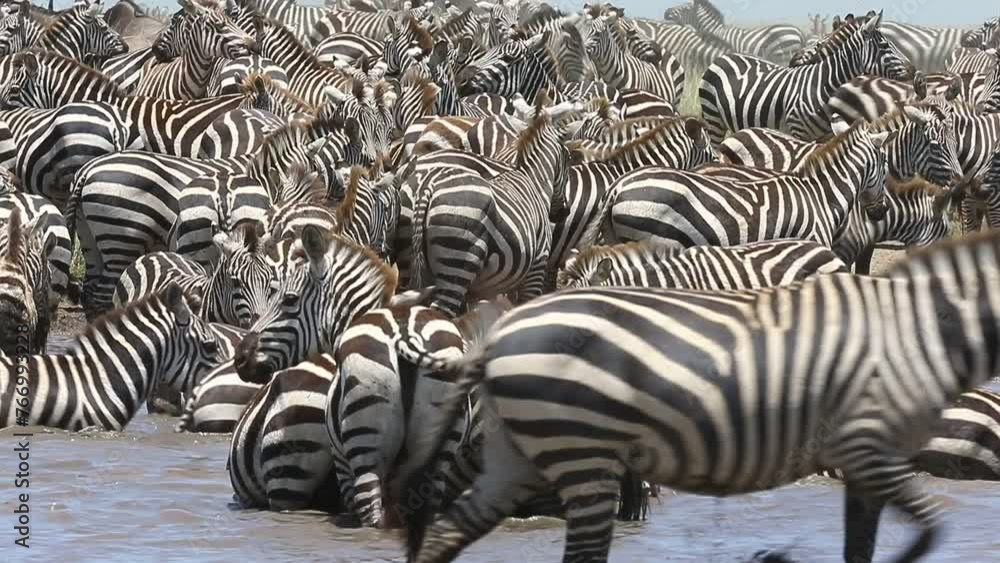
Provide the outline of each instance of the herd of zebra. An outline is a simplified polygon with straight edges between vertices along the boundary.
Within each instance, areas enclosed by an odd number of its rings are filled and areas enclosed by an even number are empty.
[[[949,478],[1000,480],[1000,394],[974,388],[1000,374],[1000,231],[1000,146],[1000,17],[969,29],[939,29],[887,22],[880,12],[834,19],[832,32],[807,39],[796,26],[732,27],[708,0],[670,7],[662,20],[632,18],[611,4],[589,4],[572,14],[532,0],[469,3],[354,0],[315,8],[284,0],[183,0],[150,46],[131,50],[95,0],[58,12],[4,0],[0,13],[0,424],[121,431],[154,394],[180,402],[179,431],[233,433],[227,468],[238,502],[276,511],[317,508],[353,514],[366,527],[406,526],[410,562],[446,562],[509,516],[556,515],[567,520],[564,562],[606,562],[615,520],[642,519],[654,484],[702,494],[725,495],[770,489],[822,471],[845,482],[846,562],[871,562],[880,512],[887,503],[909,514],[923,532],[898,561],[916,561],[935,544],[938,508],[910,476],[918,470]],[[89,323],[64,354],[45,353],[50,324],[65,299],[78,300]],[[888,243],[921,247],[881,277],[867,276],[873,247]],[[76,242],[86,268],[81,282],[70,275]],[[681,116],[682,100],[697,100],[696,115]]]

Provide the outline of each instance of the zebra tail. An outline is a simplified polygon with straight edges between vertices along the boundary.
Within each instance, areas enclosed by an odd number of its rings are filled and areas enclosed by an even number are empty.
[[[649,499],[645,484],[638,473],[628,468],[625,474],[620,481],[621,488],[619,509],[617,517],[619,521],[634,521],[645,520],[648,511]]]
[[[79,212],[79,201],[81,197],[83,183],[83,175],[78,173],[74,177],[68,197],[65,212],[65,221],[71,246],[76,238],[77,213]]]
[[[427,270],[427,263],[425,233],[425,221],[433,190],[429,187],[425,187],[414,195],[414,206],[412,222],[411,249],[411,260],[409,278],[409,289],[422,289],[426,284],[425,280],[429,280],[431,274]]]
[[[433,497],[427,498],[420,491],[434,491],[434,474],[438,457],[446,442],[449,432],[460,416],[464,416],[469,393],[484,377],[484,356],[481,349],[472,350],[461,359],[449,361],[435,357],[425,350],[418,350],[405,332],[397,343],[397,352],[404,358],[419,366],[429,366],[458,375],[455,387],[440,406],[442,415],[437,426],[421,433],[407,461],[398,473],[400,477],[394,485],[393,497],[399,504],[399,510],[405,514],[403,519],[407,540],[408,561],[413,561],[418,553],[427,527],[433,520],[437,506]]]
[[[196,392],[192,392],[185,402],[183,410],[178,423],[175,425],[174,432],[179,433],[193,431],[194,415],[194,411],[197,394]]]
[[[586,225],[580,238],[576,246],[577,250],[584,251],[598,244],[607,243],[607,236],[602,236],[603,233],[610,232],[610,228],[605,232],[605,226],[609,220],[610,212],[616,197],[615,191],[611,189],[605,195],[600,204],[598,211],[594,214]]]

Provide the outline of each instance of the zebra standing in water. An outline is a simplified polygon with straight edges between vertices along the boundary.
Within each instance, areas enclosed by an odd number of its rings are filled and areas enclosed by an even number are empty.
[[[737,53],[756,56],[778,64],[786,64],[793,53],[804,47],[805,39],[801,30],[794,26],[783,24],[770,25],[749,30],[736,27],[726,26],[724,16],[721,11],[708,0],[692,0],[691,2],[671,7],[664,12],[663,21],[680,25],[688,25],[702,33],[716,36],[732,45]]]
[[[23,360],[0,358],[0,426],[7,427],[23,420],[28,425],[47,426],[75,431],[94,426],[107,430],[122,430],[133,417],[149,392],[159,382],[165,382],[179,390],[186,390],[203,372],[216,363],[217,337],[192,311],[181,289],[174,283],[161,291],[114,312],[88,327],[77,339],[71,351],[63,355],[37,355],[28,357],[26,375],[14,368],[24,365]],[[16,400],[27,387],[28,409]]]
[[[264,508],[277,511],[312,508],[340,512],[343,505],[337,486],[337,479],[334,472],[334,456],[324,420],[328,390],[338,381],[336,364],[332,356],[325,354],[278,372],[258,392],[247,406],[233,432],[227,466],[236,499],[245,507]]]
[[[665,69],[621,51],[612,36],[612,27],[620,25],[616,17],[602,16],[589,21],[589,32],[585,42],[587,54],[594,65],[599,78],[609,86],[620,89],[629,88],[644,90],[660,96],[670,104],[677,105],[683,93],[684,72],[682,68]],[[677,71],[677,76],[671,73]]]
[[[48,258],[48,268],[50,272],[50,290],[48,298],[49,308],[54,312],[58,309],[59,303],[63,297],[67,295],[70,281],[70,266],[72,255],[72,245],[64,217],[57,207],[41,196],[32,195],[17,191],[0,195],[0,223],[7,222],[14,212],[20,213],[25,223],[37,222],[44,231],[44,247],[52,246]],[[0,169],[0,177],[12,179],[12,175],[5,170]]]
[[[879,29],[881,15],[859,23],[843,25],[818,48],[813,64],[787,69],[749,56],[729,55],[716,60],[705,73],[699,92],[704,119],[713,142],[720,143],[728,130],[733,132],[749,127],[769,127],[781,130],[804,140],[815,140],[831,132],[826,102],[835,90],[858,75],[871,74],[902,80],[912,75],[912,66],[883,36]]]
[[[27,354],[44,353],[51,320],[49,301],[50,281],[48,258],[54,244],[53,240],[44,238],[44,223],[38,220],[28,224],[22,223],[22,214],[15,210],[0,233],[0,354],[14,359]]]
[[[553,120],[558,119],[556,108],[542,109],[545,96],[540,95],[536,101],[535,113],[522,135],[497,160],[514,163],[512,168],[460,152],[459,157],[488,168],[496,164],[506,169],[496,175],[484,176],[467,167],[440,166],[421,176],[412,174],[414,205],[409,287],[415,289],[436,285],[431,305],[455,316],[468,299],[516,291],[518,300],[528,300],[541,294],[552,240],[551,224],[566,217],[564,191],[567,179],[568,155]],[[466,233],[464,241],[451,236],[456,228]],[[453,151],[440,151],[431,155],[438,158],[450,155]]]
[[[407,539],[411,562],[443,563],[494,528],[518,503],[546,483],[554,486],[568,509],[564,560],[606,562],[612,538],[616,477],[630,467],[650,481],[691,493],[728,495],[781,487],[824,467],[841,467],[846,475],[845,561],[871,563],[878,518],[885,503],[912,517],[922,531],[897,560],[915,562],[927,554],[938,540],[938,503],[912,480],[910,457],[926,442],[927,432],[951,399],[999,374],[1000,320],[996,272],[1000,269],[1000,234],[993,234],[940,245],[897,266],[886,279],[839,274],[814,277],[794,286],[728,293],[624,288],[573,290],[547,296],[512,311],[493,328],[483,348],[456,363],[422,355],[419,339],[401,339],[400,353],[419,364],[460,374],[460,388],[445,406],[447,416],[404,469],[399,495],[415,490],[455,416],[461,412],[465,393],[477,383],[502,429],[486,436],[484,471],[468,494],[436,519],[427,503],[416,508]],[[885,389],[902,390],[888,401]]]
[[[573,250],[559,274],[557,284],[557,289],[571,289],[595,286],[623,286],[710,290],[753,289],[786,285],[813,275],[848,271],[842,260],[825,246],[810,241],[779,240],[724,247],[696,247],[685,250],[676,245],[647,241],[609,246],[596,246],[581,252]]]

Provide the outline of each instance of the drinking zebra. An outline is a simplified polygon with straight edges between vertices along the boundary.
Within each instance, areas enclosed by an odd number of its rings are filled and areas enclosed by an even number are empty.
[[[181,289],[174,283],[163,290],[110,313],[88,327],[78,338],[71,351],[63,355],[34,355],[27,358],[0,358],[0,426],[27,425],[47,426],[75,431],[94,426],[106,430],[122,430],[133,417],[149,392],[161,380],[180,390],[188,390],[195,379],[216,363],[217,340],[207,325],[193,313]]]
[[[509,313],[494,326],[484,346],[458,363],[423,355],[418,337],[400,339],[399,353],[421,365],[459,375],[460,387],[444,407],[450,415],[426,440],[403,472],[398,499],[414,490],[464,402],[464,393],[477,383],[503,426],[486,436],[484,472],[472,490],[439,516],[424,502],[411,518],[407,544],[411,562],[450,562],[464,548],[490,531],[523,499],[543,485],[553,485],[568,508],[564,560],[607,561],[612,536],[616,477],[629,467],[654,482],[694,493],[728,495],[780,487],[825,467],[841,467],[846,475],[845,561],[870,563],[873,556],[878,517],[887,503],[911,517],[921,531],[898,560],[915,562],[931,550],[938,536],[938,503],[911,479],[909,457],[921,448],[941,410],[961,393],[998,375],[1000,324],[996,277],[1000,264],[1000,232],[939,245],[900,264],[885,278],[837,274],[818,276],[789,287],[729,292],[619,288],[572,290],[540,298]],[[886,400],[886,389],[897,389],[896,400]]]

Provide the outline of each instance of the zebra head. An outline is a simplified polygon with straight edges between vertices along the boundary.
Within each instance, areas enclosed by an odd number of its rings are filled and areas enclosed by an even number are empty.
[[[948,105],[937,106],[928,106],[930,111],[909,104],[903,108],[908,120],[898,135],[909,140],[915,146],[909,147],[913,162],[903,163],[907,170],[897,171],[903,173],[895,175],[908,177],[918,173],[927,181],[943,186],[956,184],[962,175],[962,168],[959,162],[954,118]]]
[[[158,383],[162,383],[184,392],[190,392],[203,375],[223,361],[219,353],[220,347],[219,338],[207,322],[201,319],[195,312],[200,305],[197,300],[188,298],[176,283],[171,282],[162,290],[152,295],[146,302],[150,307],[149,314],[144,319],[159,326],[166,338],[161,344],[164,348],[162,363],[156,371],[161,379],[157,382],[152,382],[150,389],[155,389]]]
[[[663,14],[663,20],[667,23],[679,25],[686,25],[694,27],[698,24],[695,15],[694,6],[692,2],[676,5],[666,9]]]
[[[267,262],[266,257],[259,247],[259,230],[261,226],[253,221],[238,227],[233,234],[221,233],[216,234],[213,240],[219,251],[220,258],[206,292],[213,294],[215,303],[221,304],[221,309],[213,316],[230,325],[242,328],[248,328],[257,321],[265,307],[274,275],[274,271]]]
[[[982,90],[976,103],[976,109],[981,112],[986,113],[1000,112],[1000,58],[986,75]]]
[[[161,32],[151,48],[158,58],[166,58],[189,53],[200,59],[226,58],[231,59],[249,55],[253,39],[231,21],[224,9],[218,6],[200,3],[199,0],[181,0],[182,9]]]
[[[12,13],[9,5],[3,5],[0,9],[0,56],[12,55],[29,46],[26,35],[28,23],[26,14],[26,10]]]
[[[875,14],[860,23],[860,30],[856,35],[862,42],[863,60],[863,72],[895,80],[906,81],[911,81],[915,71],[914,66],[895,46],[886,39],[879,27],[882,19],[882,13]],[[848,25],[847,29],[854,29]]]
[[[34,342],[34,332],[40,313],[39,307],[48,306],[48,288],[35,288],[33,282],[40,273],[48,274],[48,255],[54,247],[54,240],[45,241],[43,221],[38,220],[24,226],[23,222],[20,210],[14,210],[8,218],[8,222],[0,236],[0,305],[0,352],[12,356],[35,352],[39,343]],[[30,343],[31,350],[24,350],[25,341]],[[45,293],[36,298],[35,289]]]
[[[347,164],[368,164],[387,157],[389,153],[390,139],[393,129],[392,107],[395,103],[396,93],[387,81],[379,81],[371,86],[355,79],[350,93],[345,93],[334,86],[327,87],[325,93],[330,101],[321,111],[321,115],[330,116],[344,124],[343,130],[347,135],[351,144],[360,146],[365,161],[351,162]]]
[[[126,53],[129,49],[127,44],[118,32],[108,25],[104,17],[101,0],[79,0],[72,9],[60,18],[60,24],[63,19],[68,19],[65,26],[61,29],[64,33],[47,40],[56,43],[64,43],[74,42],[78,45],[82,55],[88,55],[98,58],[112,57]],[[39,46],[49,50],[53,50],[48,44]],[[66,49],[54,49],[60,52],[71,53]]]
[[[976,49],[987,49],[1000,47],[1000,17],[985,21],[979,28],[968,32],[962,36],[960,43],[962,47]]]
[[[467,65],[457,76],[460,95],[468,95],[482,93],[490,93],[505,97],[510,97],[519,92],[526,99],[533,100],[541,88],[550,85],[550,69],[542,62],[549,56],[546,52],[549,32],[547,31],[532,38],[520,41],[512,41],[492,48],[475,61]]]
[[[291,263],[284,278],[277,283],[263,314],[237,349],[234,361],[238,373],[244,381],[266,382],[275,371],[289,367],[316,353],[333,350],[335,343],[348,324],[358,315],[386,304],[395,291],[398,274],[375,256],[373,252],[341,236],[323,232],[313,224],[303,228],[299,239],[293,243],[289,257]]]
[[[385,39],[382,52],[382,59],[387,66],[386,75],[392,77],[399,77],[408,69],[417,64],[430,54],[434,46],[434,40],[430,33],[411,15],[406,18],[402,29],[398,29],[395,19],[389,18],[387,22],[389,32]]]

